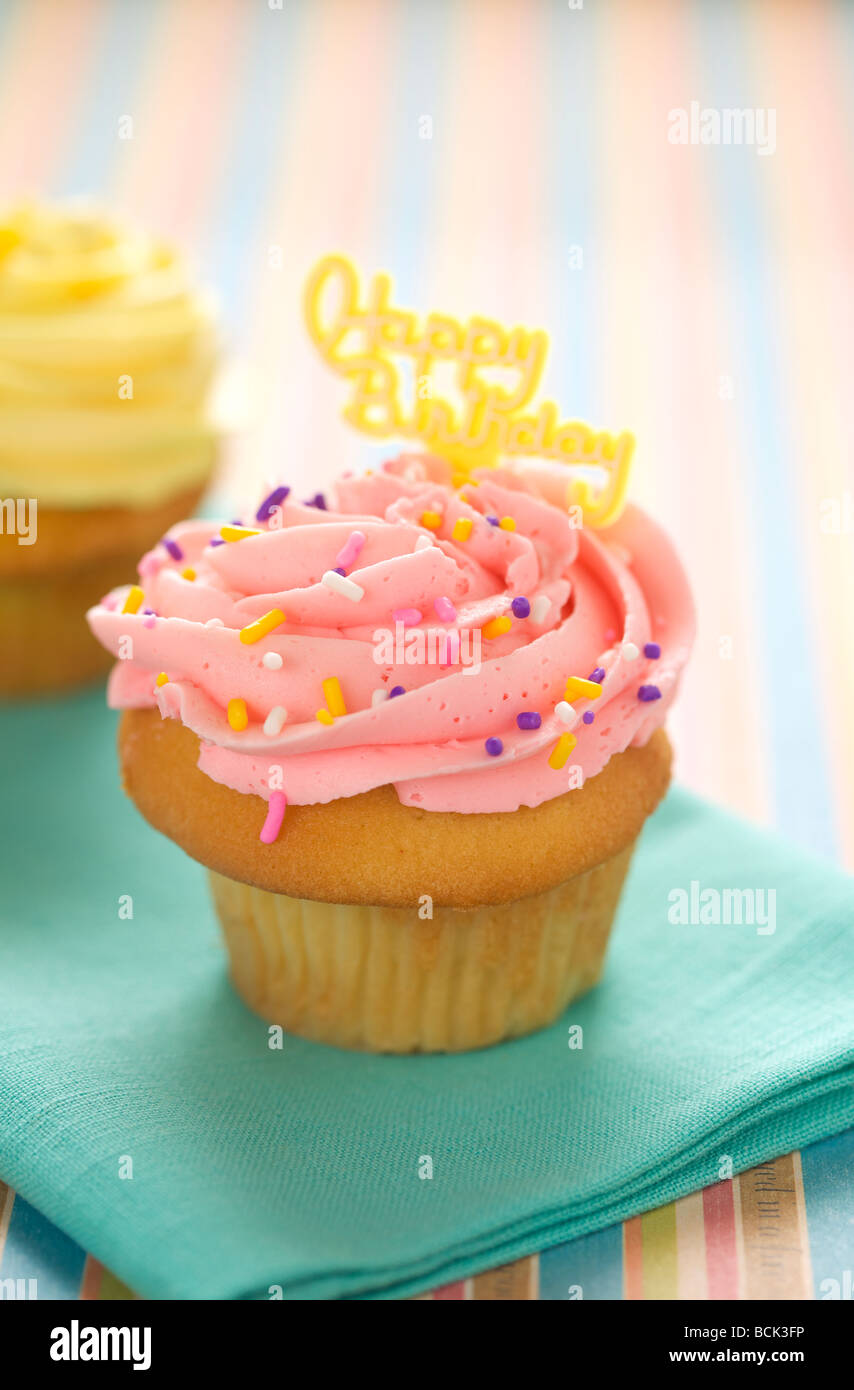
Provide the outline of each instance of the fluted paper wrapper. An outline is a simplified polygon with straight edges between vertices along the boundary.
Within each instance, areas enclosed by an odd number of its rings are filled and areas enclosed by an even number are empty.
[[[612,859],[554,889],[511,903],[468,910],[435,908],[433,918],[419,916],[419,910],[323,903],[280,896],[210,872],[213,897],[226,940],[233,983],[246,1004],[270,1023],[307,1038],[347,1048],[392,1053],[459,1051],[477,1048],[537,1030],[553,1022],[570,1002],[599,979],[612,922],[634,845],[630,844]]]

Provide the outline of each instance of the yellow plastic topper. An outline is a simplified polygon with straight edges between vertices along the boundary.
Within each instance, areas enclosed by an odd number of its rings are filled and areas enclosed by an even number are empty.
[[[546,332],[518,326],[510,328],[489,319],[473,317],[463,322],[447,314],[431,313],[424,316],[393,306],[391,278],[385,273],[376,274],[363,294],[357,269],[342,255],[328,255],[315,266],[306,283],[304,306],[309,334],[325,361],[352,386],[343,417],[359,431],[378,438],[420,439],[431,452],[447,458],[463,476],[474,468],[495,466],[501,458],[512,455],[559,460],[585,471],[568,481],[567,504],[581,507],[585,524],[603,528],[616,520],[625,503],[635,438],[629,433],[597,432],[579,421],[561,421],[557,404],[548,400],[533,404],[545,367],[549,343]]]

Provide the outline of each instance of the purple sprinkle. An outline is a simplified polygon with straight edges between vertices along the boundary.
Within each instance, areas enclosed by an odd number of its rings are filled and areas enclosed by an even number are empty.
[[[396,684],[389,692],[389,698],[393,698],[402,695],[406,693],[405,687]]]
[[[290,488],[286,486],[279,486],[267,496],[261,504],[256,514],[256,520],[259,522],[267,521],[276,507],[280,506],[289,494]]]
[[[305,502],[306,506],[314,507],[321,510],[327,510],[327,505],[324,497],[322,493],[318,493],[313,498],[309,499]]]
[[[225,544],[224,538],[220,537],[213,537],[208,543],[210,547],[214,547],[219,546]]]
[[[645,644],[644,649],[644,655],[650,659],[659,659],[661,655],[661,648],[658,643],[650,642]]]
[[[500,523],[498,517],[493,515],[489,515],[485,518],[489,524],[495,527],[498,527]]]
[[[519,728],[523,730],[535,730],[541,727],[541,715],[537,712],[530,712],[526,711],[517,715],[516,721]]]
[[[333,572],[338,574],[343,577],[346,577],[346,570],[342,567],[336,567]]]
[[[605,672],[604,668],[598,667],[586,678],[589,680],[596,683],[601,683],[605,677]]]
[[[531,610],[531,606],[529,600],[525,597],[518,597],[513,599],[511,605],[511,609],[515,617],[519,619],[524,619],[528,617]]]
[[[656,685],[648,684],[640,687],[638,691],[638,699],[644,702],[650,702],[661,698],[661,691]]]
[[[164,537],[161,542],[171,557],[176,561],[181,561],[184,557],[184,553],[180,546],[174,540],[169,537]]]
[[[501,739],[495,737],[491,737],[485,741],[485,751],[491,756],[499,756],[503,751],[503,743]]]
[[[585,724],[589,725],[593,723],[595,716],[592,711],[586,711],[582,717]]]

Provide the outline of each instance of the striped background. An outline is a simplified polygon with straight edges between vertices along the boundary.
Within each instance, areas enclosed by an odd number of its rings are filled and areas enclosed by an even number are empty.
[[[683,782],[854,867],[854,643],[847,640],[854,603],[854,476],[843,416],[854,355],[851,269],[854,129],[854,6],[822,0],[611,0],[419,0],[162,0],[3,0],[0,4],[0,197],[96,195],[187,245],[220,293],[229,347],[251,378],[249,428],[233,444],[219,490],[223,499],[280,473],[311,490],[372,452],[340,424],[341,387],[312,355],[300,320],[300,286],[319,254],[341,248],[366,270],[391,270],[401,302],[546,326],[553,339],[545,392],[594,425],[633,428],[640,442],[633,493],[677,535],[698,599],[701,635],[674,724]],[[777,1270],[763,1242],[762,1171],[440,1295],[477,1298],[510,1287],[559,1298],[578,1283],[589,1297],[719,1296],[719,1291],[817,1288],[816,1239],[829,1277],[841,1278],[851,1233],[831,1179],[852,1147],[843,1137],[804,1154],[778,1163],[778,1213],[793,1254]],[[704,106],[775,108],[778,151],[669,145],[667,112],[696,100]],[[46,1238],[41,1216],[0,1188],[1,1277],[13,1277]],[[112,1278],[55,1231],[46,1286],[104,1296]],[[848,516],[837,535],[819,524],[829,499]],[[121,118],[131,116],[133,138],[119,139]]]

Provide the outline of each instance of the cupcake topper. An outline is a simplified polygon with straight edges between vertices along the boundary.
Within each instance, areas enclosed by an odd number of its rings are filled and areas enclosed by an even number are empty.
[[[391,277],[378,272],[363,293],[357,268],[342,255],[329,255],[315,265],[306,284],[304,306],[309,334],[326,362],[349,381],[351,390],[343,417],[359,431],[377,438],[420,439],[431,452],[448,459],[463,477],[473,468],[495,466],[503,456],[515,455],[561,461],[575,468],[567,489],[567,504],[581,506],[585,523],[600,528],[616,520],[624,505],[635,438],[629,433],[597,432],[581,422],[561,420],[556,403],[547,400],[532,406],[544,370],[549,342],[547,332],[518,325],[510,328],[490,319],[473,317],[464,322],[444,313],[421,315],[393,306]]]

